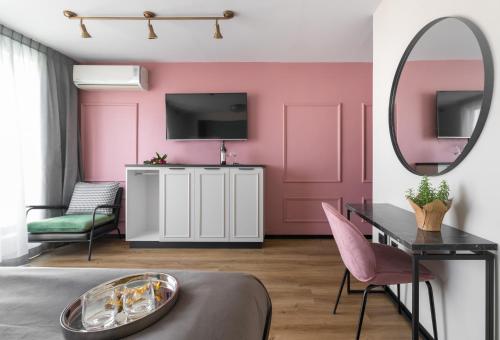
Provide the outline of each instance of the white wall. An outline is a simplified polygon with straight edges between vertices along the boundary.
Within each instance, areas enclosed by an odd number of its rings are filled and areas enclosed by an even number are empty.
[[[495,79],[500,79],[500,0],[415,0],[411,1],[391,0],[384,0],[374,14],[374,81],[373,85],[374,139],[374,201],[391,203],[410,210],[404,198],[404,190],[417,185],[419,177],[408,172],[399,162],[394,152],[390,139],[388,121],[388,110],[391,85],[400,58],[411,39],[426,24],[437,17],[458,15],[471,19],[482,29],[491,46],[495,67]],[[435,179],[436,183],[443,177],[449,181],[455,205],[447,215],[445,222],[469,232],[496,242],[500,243],[500,192],[498,182],[500,171],[500,85],[494,91],[491,109],[485,128],[476,145],[465,160],[454,171]],[[440,339],[457,340],[467,340],[484,339],[484,262],[434,262],[425,264],[437,274],[438,278],[434,283],[437,306],[438,327]],[[431,326],[425,286],[421,286],[421,320],[428,330],[432,330]],[[407,293],[407,306],[411,305],[411,294]]]

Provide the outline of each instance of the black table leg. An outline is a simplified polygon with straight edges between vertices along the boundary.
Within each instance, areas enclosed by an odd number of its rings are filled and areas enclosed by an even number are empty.
[[[418,255],[413,254],[412,259],[412,340],[419,340],[419,262]]]
[[[348,209],[347,212],[347,219],[350,220],[351,220],[351,210]]]
[[[485,339],[490,340],[494,340],[494,308],[495,304],[494,287],[494,256],[490,254],[485,260],[486,268],[485,267],[486,275],[486,299],[485,303],[486,309],[485,332]]]

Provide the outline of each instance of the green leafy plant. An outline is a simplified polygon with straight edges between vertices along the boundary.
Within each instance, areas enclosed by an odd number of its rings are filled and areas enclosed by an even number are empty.
[[[412,189],[408,189],[405,194],[406,198],[412,200],[413,202],[421,207],[436,200],[440,200],[446,203],[449,199],[449,186],[446,180],[442,180],[439,185],[438,188],[434,188],[430,182],[428,176],[423,176],[423,177],[416,192]]]

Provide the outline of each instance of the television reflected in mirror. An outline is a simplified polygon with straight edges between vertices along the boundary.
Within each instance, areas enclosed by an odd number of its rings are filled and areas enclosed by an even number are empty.
[[[247,93],[183,93],[181,94],[166,94],[165,98],[166,104],[167,140],[248,140],[247,123]]]
[[[483,91],[437,91],[436,96],[437,138],[469,138],[471,137],[478,120],[483,97]]]

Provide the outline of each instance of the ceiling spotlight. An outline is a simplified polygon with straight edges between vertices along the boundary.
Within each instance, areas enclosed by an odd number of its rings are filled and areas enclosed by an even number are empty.
[[[218,20],[216,20],[215,23],[215,28],[214,35],[214,39],[223,39],[223,37],[221,33],[219,23],[218,25]]]
[[[158,37],[155,32],[153,27],[149,19],[148,21],[148,28],[149,30],[148,39],[157,39]]]
[[[92,37],[88,32],[85,25],[83,23],[83,19],[80,19],[80,23],[81,37],[84,38],[90,38]]]

